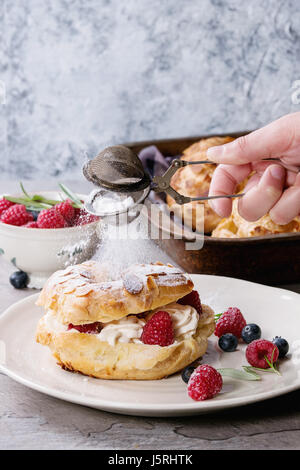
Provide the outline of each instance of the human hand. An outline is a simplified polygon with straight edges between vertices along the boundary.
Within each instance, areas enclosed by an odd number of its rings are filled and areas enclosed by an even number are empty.
[[[249,221],[255,221],[268,212],[275,223],[282,225],[288,223],[300,213],[300,173],[296,173],[300,168],[300,112],[287,115],[271,123],[264,127],[224,145],[209,148],[207,152],[207,158],[219,164],[214,173],[210,187],[209,196],[218,195],[233,194],[238,183],[242,182],[252,171],[256,172],[249,180],[244,190],[246,194],[238,200],[238,210],[241,216]],[[220,217],[227,217],[231,214],[232,206],[232,200],[224,198],[209,201],[211,206]],[[264,158],[275,158],[280,159],[281,164],[265,161]],[[285,164],[289,169],[284,168]]]

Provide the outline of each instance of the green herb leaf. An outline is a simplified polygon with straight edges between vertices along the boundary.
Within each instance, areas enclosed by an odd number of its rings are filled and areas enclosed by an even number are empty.
[[[214,315],[215,321],[218,321],[219,319],[222,315],[222,313],[218,313],[220,314],[216,314]]]
[[[71,199],[74,204],[74,207],[78,208],[82,208],[83,206],[83,204],[76,194],[74,193],[62,183],[59,183],[59,185],[61,189],[68,198]]]
[[[22,182],[20,182],[20,185],[21,189],[25,196],[27,200],[31,200],[31,197],[30,196],[26,191],[24,187]]]
[[[217,369],[219,373],[223,376],[229,377],[240,380],[253,381],[257,381],[261,380],[260,376],[254,371],[242,370],[230,368],[220,368],[222,369]]]
[[[280,373],[275,367],[273,363],[273,367],[266,368],[266,369],[254,367],[252,366],[243,366],[244,369],[247,369],[247,371],[254,370],[252,371],[257,371],[271,373],[275,373],[280,376],[282,375]]]
[[[33,202],[34,201],[41,202],[50,206],[51,207],[63,201],[60,200],[54,200],[48,199],[40,195],[36,194],[32,197]]]
[[[274,354],[275,350],[275,347],[272,353],[271,360],[270,362],[266,355],[265,357],[264,355],[264,358],[267,363],[272,371],[278,375],[281,376],[280,372],[279,372],[275,366],[274,362],[273,361]]]
[[[51,208],[52,206],[57,204],[61,202],[61,200],[51,200],[44,197],[40,195],[36,194],[35,194],[32,196],[29,195],[26,191],[22,182],[20,182],[20,186],[25,196],[25,200],[30,201],[40,202],[45,204]]]
[[[251,370],[254,371],[269,372],[273,373],[273,370],[269,368],[266,369],[254,367],[255,366],[243,366],[244,369],[250,372]]]
[[[45,209],[49,208],[49,205],[43,203],[37,202],[30,200],[25,199],[27,198],[20,198],[9,196],[2,196],[7,200],[18,204],[22,204],[25,205],[28,209],[30,206],[30,210],[38,210]]]
[[[21,181],[20,184],[24,197],[3,196],[3,198],[14,203],[21,204],[25,205],[28,210],[40,211],[43,209],[48,209],[62,202],[63,198],[60,200],[54,200],[48,199],[43,196],[36,194],[29,196],[24,187]],[[73,202],[73,208],[83,208],[83,204],[80,200],[76,194],[75,194],[68,188],[64,185],[60,183],[59,185],[62,190],[67,197]]]

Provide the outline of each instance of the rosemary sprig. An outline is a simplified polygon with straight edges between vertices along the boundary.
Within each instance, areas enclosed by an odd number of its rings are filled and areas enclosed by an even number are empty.
[[[274,363],[269,361],[267,357],[265,355],[265,359],[270,368],[270,370],[271,370],[278,375],[281,376],[281,374],[275,366],[275,364]],[[264,369],[267,370],[269,369]]]
[[[282,375],[276,367],[274,362],[273,361],[275,349],[274,347],[271,357],[271,360],[268,359],[267,356],[264,356],[265,361],[266,361],[269,366],[269,368],[263,369],[264,368],[259,368],[252,366],[243,366],[244,369],[248,371],[253,370],[257,370],[263,372],[275,373],[280,376]]]
[[[37,202],[30,200],[25,199],[27,198],[20,198],[9,196],[4,196],[4,199],[18,204],[22,204],[26,206],[29,210],[38,210],[47,209],[53,206],[43,203]],[[31,208],[33,209],[29,209],[29,207]]]
[[[38,194],[35,194],[31,196],[26,191],[22,182],[20,182],[20,186],[23,193],[25,197],[4,196],[4,199],[19,204],[25,205],[28,210],[40,211],[44,209],[48,209],[62,202],[63,198],[59,200],[54,200],[45,198],[45,197]],[[62,190],[67,197],[71,200],[74,208],[82,208],[83,204],[77,196],[77,195],[64,185],[60,183],[59,185]]]
[[[26,191],[24,187],[22,182],[20,182],[20,186],[22,191],[27,199],[30,200],[31,200],[31,197],[30,196]]]
[[[275,346],[272,352],[271,359],[270,361],[267,357],[268,356],[264,356],[265,360],[269,366],[273,371],[275,373],[280,376],[281,375],[279,371],[278,370],[277,368],[276,370],[275,364],[273,358],[274,360],[274,355],[276,347]]]
[[[261,380],[261,378],[255,371],[251,370],[247,370],[243,367],[244,370],[235,369],[231,368],[225,368],[217,369],[219,373],[223,376],[225,376],[240,380],[253,381],[257,381]]]
[[[59,185],[61,189],[74,204],[72,205],[77,208],[82,208],[83,206],[83,204],[76,194],[74,193],[62,183],[59,183]]]
[[[281,376],[281,374],[275,366],[273,364],[273,367],[266,368],[266,369],[254,367],[255,366],[243,366],[243,368],[247,369],[249,372],[250,370],[257,371],[271,373],[275,373],[280,376]]]
[[[31,200],[47,204],[51,206],[55,205],[63,201],[59,200],[54,200],[48,199],[40,195],[36,194],[32,196]]]

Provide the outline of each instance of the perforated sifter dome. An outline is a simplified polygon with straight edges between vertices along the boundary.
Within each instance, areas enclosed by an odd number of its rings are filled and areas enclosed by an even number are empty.
[[[83,170],[84,176],[90,181],[96,185],[111,191],[124,192],[132,192],[142,190],[149,186],[151,181],[149,176],[145,172],[141,162],[139,158],[132,150],[125,146],[121,145],[107,147],[93,159],[89,161],[84,165]]]

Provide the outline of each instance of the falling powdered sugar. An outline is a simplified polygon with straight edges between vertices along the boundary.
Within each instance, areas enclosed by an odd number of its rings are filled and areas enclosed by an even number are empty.
[[[129,223],[127,214],[124,214],[124,219],[120,218],[119,223],[112,222],[111,218],[105,217],[101,219],[100,225],[99,223],[101,244],[93,257],[99,263],[107,265],[113,279],[119,279],[121,271],[136,263],[142,264],[152,263],[158,261],[165,263],[170,263],[174,264],[168,255],[161,250],[149,237],[148,232],[148,218],[142,210],[137,217]]]

